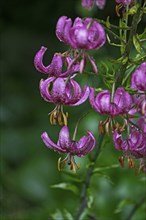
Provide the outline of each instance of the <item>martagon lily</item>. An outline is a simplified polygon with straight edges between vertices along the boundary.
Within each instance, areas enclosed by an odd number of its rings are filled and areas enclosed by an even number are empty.
[[[76,55],[73,60],[69,66],[70,67],[81,59],[80,64],[80,73],[82,73],[85,67],[87,59],[89,61],[91,65],[94,72],[97,73],[98,71],[95,62],[95,61],[92,57],[91,58],[87,52],[89,50],[98,49],[103,46],[106,40],[106,37],[104,29],[98,22],[90,18],[85,18],[84,20],[78,17],[73,21],[65,16],[61,16],[58,21],[56,27],[56,34],[59,40],[72,47],[75,50],[73,50]]]
[[[119,127],[119,125],[116,125],[113,117],[114,117],[120,114],[127,114],[130,109],[131,109],[132,105],[132,98],[129,93],[125,91],[123,87],[118,87],[120,88],[117,88],[112,98],[112,94],[107,90],[103,90],[105,91],[99,92],[96,96],[95,94],[95,90],[94,88],[90,88],[90,93],[89,100],[91,105],[93,109],[101,114],[106,114],[107,116],[106,120],[105,121],[101,121],[99,125],[99,132],[102,133],[104,132],[104,128],[106,132],[109,136],[109,124],[113,130],[113,128],[114,124]],[[121,129],[123,129],[125,125],[125,122],[122,126]]]
[[[107,0],[82,0],[82,6],[87,9],[90,10],[91,10],[95,2],[96,6],[100,9],[103,9],[105,5],[106,1]]]
[[[56,124],[56,119],[58,119],[59,124],[62,125],[67,125],[67,113],[66,116],[63,112],[63,105],[73,106],[77,106],[81,104],[86,101],[88,97],[90,92],[90,88],[89,87],[85,85],[83,91],[80,86],[75,80],[71,79],[70,80],[68,79],[58,77],[57,79],[54,77],[49,77],[49,78],[45,80],[43,78],[40,82],[40,91],[41,95],[45,101],[56,104],[56,105],[55,109],[51,112],[50,116],[50,120],[51,124]],[[63,121],[62,119],[63,117]]]
[[[73,140],[71,140],[69,136],[69,130],[67,126],[63,126],[60,131],[59,136],[59,138],[57,144],[52,141],[48,135],[47,132],[43,132],[41,136],[42,139],[45,145],[50,149],[59,152],[57,153],[67,154],[67,156],[62,162],[60,157],[59,159],[58,162],[58,168],[60,171],[62,167],[63,168],[66,163],[69,165],[71,170],[73,170],[73,172],[77,172],[76,171],[79,167],[76,163],[74,157],[75,155],[79,157],[83,157],[84,156],[94,149],[96,143],[95,139],[93,135],[90,131],[87,131],[87,135],[82,137],[81,137],[79,141],[75,141],[73,137]]]
[[[71,57],[65,54],[57,53],[55,53],[51,62],[48,66],[44,66],[43,61],[44,56],[47,49],[46,47],[42,46],[40,50],[36,53],[34,60],[34,65],[37,70],[42,73],[47,74],[50,76],[61,77],[65,77],[70,76],[74,73],[77,73],[79,70],[79,64],[72,65],[71,68],[68,68],[68,67],[72,61]],[[66,71],[63,71],[63,67],[66,67]]]
[[[140,163],[140,167],[139,169],[146,171],[146,133],[143,132],[137,129],[132,127],[130,130],[130,133],[127,139],[125,139],[121,136],[123,135],[117,131],[118,130],[113,131],[113,139],[115,147],[118,150],[120,150],[124,152],[124,156],[123,157],[119,157],[119,160],[122,166],[124,166],[124,158],[127,157],[128,159],[128,165],[130,168],[135,166],[133,159],[130,157],[132,157],[135,159],[141,159],[142,163]]]

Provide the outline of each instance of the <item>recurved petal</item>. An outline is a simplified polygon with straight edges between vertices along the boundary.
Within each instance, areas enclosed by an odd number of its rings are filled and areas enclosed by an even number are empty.
[[[95,98],[96,100],[95,93],[95,89],[94,88],[90,88],[90,92],[89,99],[90,104],[92,107],[94,109],[100,113],[100,111],[99,107],[96,103]]]
[[[96,0],[96,4],[98,8],[103,9],[105,5],[106,1],[107,0]]]
[[[106,37],[104,29],[98,22],[94,21],[91,25],[88,32],[88,39],[90,43],[89,45],[89,49],[95,49],[99,48],[103,46],[106,40]]]
[[[46,67],[48,75],[49,74],[57,77],[61,75],[62,70],[63,62],[61,55],[57,54],[54,54],[52,61],[50,65]]]
[[[34,58],[34,65],[36,69],[40,72],[48,74],[47,69],[48,68],[43,65],[43,57],[47,49],[47,48],[42,46],[41,48],[36,54]]]
[[[78,72],[79,70],[80,65],[78,64],[76,64],[76,61],[73,65],[72,62],[73,61],[75,60],[71,59],[68,55],[68,58],[67,56],[65,62],[67,63],[67,67],[68,67],[66,71],[61,74],[60,77],[66,77],[73,74],[74,73]]]
[[[63,41],[64,37],[64,29],[65,23],[67,19],[67,17],[65,16],[61,16],[58,21],[56,27],[56,35],[60,41]]]
[[[55,78],[54,77],[50,77],[45,80],[41,79],[40,84],[40,93],[44,100],[48,102],[53,102],[52,95],[50,92],[49,87],[50,87],[50,83],[52,83],[53,82]]]
[[[88,32],[87,28],[83,26],[84,27],[77,26],[76,28],[76,26],[70,29],[70,37],[72,44],[74,48],[86,48],[88,45]]]
[[[76,106],[80,105],[86,101],[90,93],[90,88],[87,86],[85,86],[83,91],[80,97],[79,101],[75,102],[77,103],[72,104],[72,103],[68,105],[72,106]]]
[[[73,92],[73,97],[72,98],[78,101],[80,99],[82,91],[80,85],[74,80],[70,80],[72,86]]]
[[[139,68],[136,69],[132,75],[131,80],[131,85],[133,89],[136,89],[142,91],[146,91],[146,62],[142,63],[139,67]]]
[[[69,136],[69,131],[67,126],[63,126],[61,130],[60,130],[58,143],[61,148],[67,150],[65,151],[69,151],[70,146],[71,142]]]
[[[89,9],[87,10],[91,10],[93,6],[94,2],[94,0],[82,0],[82,5],[83,7]]]
[[[120,113],[125,113],[130,110],[130,109],[132,105],[132,98],[129,93],[125,91],[123,87],[121,87],[117,88],[117,89],[114,96],[114,103],[118,106]]]
[[[66,16],[61,16],[63,17],[60,17],[57,23],[56,28],[56,35],[60,41],[62,41],[67,44],[71,43],[68,41],[70,41],[69,36],[69,31],[72,24],[72,22],[70,18],[68,20]]]
[[[61,102],[61,103],[65,102],[67,97],[66,96],[65,92],[66,84],[64,80],[65,79],[58,77],[60,78],[58,78],[53,82],[52,89],[52,98],[53,98],[55,102]]]
[[[88,136],[87,134],[87,136],[83,136],[79,141],[77,145],[77,150],[76,155],[82,157],[80,156],[84,156],[94,149],[96,143],[95,139],[93,135],[90,131],[87,131]]]
[[[45,145],[50,149],[55,150],[53,151],[58,151],[60,153],[66,153],[66,150],[61,148],[61,147],[55,144],[50,138],[47,133],[48,132],[43,132],[41,136],[42,139]]]
[[[98,93],[98,95],[97,95],[95,100],[97,107],[98,105],[99,111],[102,115],[103,114],[110,114],[110,94],[108,90],[104,90],[104,91]]]

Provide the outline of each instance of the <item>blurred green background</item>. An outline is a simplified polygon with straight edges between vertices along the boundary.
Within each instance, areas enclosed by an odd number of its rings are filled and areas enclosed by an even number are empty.
[[[80,0],[41,0],[4,0],[0,2],[1,52],[1,58],[0,62],[1,70],[1,154],[0,162],[1,180],[1,220],[27,220],[31,219],[40,220],[48,219],[56,210],[67,210],[74,215],[79,203],[79,195],[71,190],[62,190],[50,186],[61,182],[65,182],[73,184],[80,190],[81,184],[72,178],[63,173],[58,172],[57,167],[58,154],[47,149],[42,142],[40,136],[43,131],[47,131],[54,141],[58,139],[59,126],[50,126],[49,119],[48,113],[54,108],[53,104],[45,103],[40,96],[39,91],[39,80],[46,77],[36,71],[33,64],[34,55],[42,45],[48,47],[44,62],[46,65],[50,63],[54,52],[63,52],[68,48],[59,41],[55,35],[55,28],[57,20],[61,15],[65,15],[74,19],[77,16],[96,16],[101,19],[110,16],[110,21],[116,24],[117,20],[114,1],[108,1],[104,11],[98,10],[96,7],[91,13],[82,8]],[[142,196],[146,191],[146,185],[145,178],[143,174],[136,176],[133,170],[117,168],[110,169],[96,175],[92,179],[90,192],[94,199],[90,209],[100,220],[123,219],[129,212],[133,206]],[[97,162],[98,167],[106,165],[118,164],[118,157],[119,153],[115,151],[111,141],[107,137],[102,147],[102,151]],[[81,137],[87,129],[91,129],[96,137],[98,133],[98,127],[99,117],[93,110],[81,123],[79,130],[78,137]],[[65,108],[69,113],[69,124],[71,133],[78,118],[87,111],[89,105],[88,101],[81,106],[72,108]],[[119,55],[117,48],[112,48],[107,44],[97,52],[97,64],[108,57],[115,57]],[[78,177],[84,177],[88,160],[87,156],[80,161],[81,167],[78,173]],[[143,204],[132,220],[145,220],[145,207]],[[94,81],[95,86],[101,85],[100,78],[85,77],[91,86]],[[143,20],[141,27],[142,30],[145,21]],[[82,80],[80,75],[78,80]],[[56,220],[62,220],[57,217]]]

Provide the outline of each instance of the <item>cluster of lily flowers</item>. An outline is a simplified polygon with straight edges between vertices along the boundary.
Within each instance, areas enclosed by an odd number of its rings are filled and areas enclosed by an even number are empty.
[[[132,74],[131,83],[131,87],[136,93],[135,95],[131,95],[122,87],[118,87],[112,95],[109,90],[104,90],[96,94],[96,89],[85,85],[83,89],[75,79],[77,74],[82,74],[86,67],[86,63],[89,62],[94,73],[97,74],[98,70],[94,58],[89,55],[87,51],[96,50],[102,47],[106,41],[106,35],[104,29],[101,24],[91,18],[82,19],[78,17],[73,21],[65,16],[59,18],[56,27],[56,35],[58,39],[71,48],[69,51],[62,53],[55,53],[50,64],[46,67],[43,63],[43,58],[47,48],[43,46],[40,49],[35,55],[34,62],[35,67],[38,71],[47,75],[47,79],[41,79],[40,84],[40,93],[42,97],[46,102],[55,104],[55,108],[50,113],[50,123],[54,126],[57,122],[61,127],[57,143],[53,142],[46,132],[42,133],[41,137],[44,143],[48,148],[63,154],[68,154],[62,161],[59,157],[58,164],[58,169],[61,170],[64,166],[67,163],[74,172],[79,168],[75,161],[74,156],[82,157],[86,155],[94,149],[96,145],[96,141],[91,131],[87,131],[87,135],[81,137],[79,141],[76,140],[76,128],[72,140],[70,137],[68,125],[68,113],[64,113],[63,106],[78,106],[84,103],[88,98],[92,108],[100,114],[108,115],[105,121],[99,123],[99,132],[101,133],[105,132],[109,135],[109,129],[111,126],[114,144],[116,149],[124,152],[122,157],[119,158],[121,165],[124,166],[124,157],[128,158],[129,167],[135,167],[134,162],[132,158],[141,159],[140,165],[140,169],[145,170],[146,168],[145,162],[146,154],[146,73],[146,62],[142,63],[136,71]],[[82,5],[90,9],[93,5],[94,1],[89,1],[82,0]],[[100,8],[104,8],[105,1],[100,0],[96,1],[96,5]],[[122,126],[115,120],[117,116],[121,116],[124,122]],[[126,128],[129,131],[126,139],[122,136]],[[140,118],[135,122],[135,118],[139,116],[132,116],[139,114]],[[120,1],[124,4],[125,1]]]

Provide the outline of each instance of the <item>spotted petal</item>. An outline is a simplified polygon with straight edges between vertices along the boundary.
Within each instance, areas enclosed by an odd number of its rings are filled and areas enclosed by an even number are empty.
[[[66,150],[61,148],[61,147],[55,144],[50,138],[47,133],[48,132],[43,132],[41,136],[42,139],[45,145],[50,149],[55,150],[53,151],[58,151],[60,153],[66,153]]]
[[[61,130],[60,129],[58,144],[62,149],[66,149],[66,151],[69,151],[70,143],[71,143],[70,140],[69,135],[69,131],[67,126],[63,126]]]
[[[66,84],[63,78],[57,78],[53,83],[52,93],[52,97],[55,103],[56,102],[61,102],[61,103],[65,102],[67,97],[66,96],[65,92]]]
[[[55,78],[53,77],[49,77],[49,78],[45,80],[41,79],[40,84],[40,93],[44,100],[48,102],[53,102],[52,93],[51,95],[49,88],[50,86],[51,85],[49,84],[53,82]]]
[[[96,143],[95,139],[93,135],[90,131],[87,131],[88,135],[89,136],[83,136],[79,141],[77,145],[77,150],[76,155],[81,157],[84,156],[94,149]]]
[[[87,86],[85,86],[81,95],[79,101],[77,101],[77,102],[73,104],[68,104],[71,106],[76,106],[80,105],[86,101],[90,93],[90,88]]]

